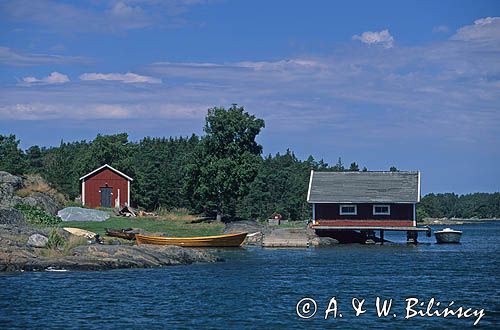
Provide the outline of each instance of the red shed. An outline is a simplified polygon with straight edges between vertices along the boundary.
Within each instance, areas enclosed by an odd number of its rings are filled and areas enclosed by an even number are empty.
[[[416,204],[420,202],[420,172],[321,172],[311,171],[307,200],[312,206],[312,226],[318,234],[327,235],[340,232],[353,231],[367,232],[371,238],[375,230],[380,230],[380,237],[383,243],[383,231],[407,231],[408,242],[416,242],[418,231],[425,231],[430,235],[430,229],[417,227],[416,220]]]
[[[125,174],[107,164],[105,164],[80,178],[81,184],[81,188],[82,204],[91,208],[102,207],[123,207],[125,204],[130,206],[130,184],[133,179]]]

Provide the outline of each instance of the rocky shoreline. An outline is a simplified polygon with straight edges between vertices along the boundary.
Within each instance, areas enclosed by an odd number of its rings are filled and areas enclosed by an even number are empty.
[[[88,244],[76,246],[67,251],[38,247],[34,244],[29,242],[31,237],[46,237],[47,230],[21,226],[0,225],[0,272],[63,270],[102,270],[124,268],[151,268],[175,265],[181,265],[202,262],[214,262],[222,260],[205,250],[190,249],[174,246],[149,246]],[[67,234],[66,239],[71,240],[72,235]]]

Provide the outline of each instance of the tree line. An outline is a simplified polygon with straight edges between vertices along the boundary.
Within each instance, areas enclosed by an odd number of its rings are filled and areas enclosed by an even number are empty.
[[[56,147],[32,146],[25,150],[19,148],[20,141],[13,135],[0,135],[0,169],[15,174],[38,173],[71,200],[80,195],[79,177],[106,163],[134,178],[131,191],[131,199],[136,206],[149,210],[164,208],[186,208],[193,212],[222,217],[252,219],[266,219],[277,213],[288,219],[301,220],[311,218],[311,209],[306,200],[310,170],[337,171],[360,171],[359,165],[355,162],[345,167],[340,157],[334,166],[310,156],[305,160],[298,159],[291,150],[273,155],[262,155],[262,146],[256,142],[256,138],[265,125],[264,121],[246,112],[243,107],[235,105],[229,108],[209,108],[206,118],[203,136],[192,135],[187,137],[164,138],[146,137],[137,142],[129,141],[127,134],[99,135],[92,141],[62,142]],[[429,194],[424,197],[418,209],[418,217],[500,217],[500,193],[489,194],[473,194],[460,196],[453,194]],[[391,167],[390,171],[397,171],[396,167]],[[368,171],[364,166],[361,171]]]

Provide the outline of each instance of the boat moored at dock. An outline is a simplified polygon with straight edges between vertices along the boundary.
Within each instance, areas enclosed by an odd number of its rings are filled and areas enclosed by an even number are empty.
[[[460,243],[461,235],[462,235],[462,231],[454,230],[450,228],[446,228],[444,229],[439,231],[435,231],[434,233],[438,244],[455,243]]]

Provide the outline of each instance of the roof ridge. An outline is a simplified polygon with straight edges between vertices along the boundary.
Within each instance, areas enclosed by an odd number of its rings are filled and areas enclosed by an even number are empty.
[[[79,180],[85,179],[85,178],[90,176],[99,171],[105,168],[108,168],[118,174],[122,176],[131,181],[133,181],[133,178],[114,168],[108,164],[107,163],[94,170],[79,178]]]

